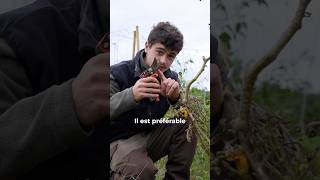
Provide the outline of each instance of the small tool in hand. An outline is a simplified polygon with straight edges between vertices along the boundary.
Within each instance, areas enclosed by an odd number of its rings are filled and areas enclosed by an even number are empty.
[[[157,59],[155,57],[154,60],[151,66],[152,67],[150,67],[146,70],[140,74],[140,78],[152,77],[156,78],[159,82],[160,84],[161,82],[161,80],[159,76],[158,71],[160,66]],[[159,103],[160,99],[159,97],[155,98],[149,98],[151,102],[152,101],[156,100],[157,103],[158,101]]]

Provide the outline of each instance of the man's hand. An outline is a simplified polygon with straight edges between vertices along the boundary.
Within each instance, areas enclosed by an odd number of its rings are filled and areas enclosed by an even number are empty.
[[[153,77],[145,77],[147,78],[142,78],[138,80],[132,88],[135,101],[138,102],[144,98],[155,98],[159,97],[160,91],[160,87],[159,83],[157,79]]]
[[[161,83],[161,94],[166,97],[167,97],[172,101],[177,101],[179,97],[180,91],[179,87],[179,83],[173,79],[169,78],[166,78],[162,72],[163,71],[158,70],[158,73],[160,77],[162,82]]]
[[[77,114],[82,125],[86,127],[89,127],[95,124],[100,120],[107,117],[107,96],[109,93],[109,88],[107,82],[108,73],[107,64],[109,57],[106,53],[95,56],[90,59],[83,67],[81,71],[76,78],[72,81],[72,91],[75,108]]]

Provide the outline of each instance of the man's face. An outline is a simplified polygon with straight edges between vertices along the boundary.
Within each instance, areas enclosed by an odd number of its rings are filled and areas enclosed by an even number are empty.
[[[160,43],[156,43],[151,46],[146,42],[145,45],[145,53],[146,51],[145,63],[149,66],[151,66],[155,58],[157,59],[160,66],[160,70],[163,72],[170,68],[170,67],[173,62],[173,61],[178,53],[178,52],[167,49],[164,45]]]

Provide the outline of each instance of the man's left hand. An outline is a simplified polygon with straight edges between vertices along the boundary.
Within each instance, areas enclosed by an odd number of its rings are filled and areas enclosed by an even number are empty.
[[[165,77],[162,71],[158,70],[158,73],[160,77],[162,82],[161,83],[161,94],[166,97],[167,97],[172,101],[177,101],[179,97],[180,91],[179,87],[179,83],[173,79]]]

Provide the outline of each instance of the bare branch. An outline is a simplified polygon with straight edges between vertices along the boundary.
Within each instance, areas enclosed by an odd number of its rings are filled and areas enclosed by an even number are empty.
[[[187,103],[189,99],[189,92],[191,88],[191,86],[198,78],[202,73],[204,70],[206,66],[206,64],[210,59],[210,57],[207,58],[203,57],[203,62],[202,66],[198,72],[192,80],[188,82],[186,86],[186,90],[185,97],[184,96],[183,101]]]
[[[305,16],[306,9],[311,0],[300,0],[299,5],[293,18],[291,22],[280,38],[272,48],[259,60],[257,62],[246,74],[244,78],[243,85],[240,108],[239,118],[237,118],[236,126],[235,127],[238,131],[239,135],[240,143],[246,150],[246,154],[250,162],[253,167],[260,167],[256,165],[256,160],[251,156],[252,150],[250,144],[247,139],[251,128],[250,126],[249,119],[251,111],[252,95],[253,97],[254,86],[258,76],[262,70],[275,61],[278,56],[283,49],[288,43],[299,29],[301,29],[302,25],[302,21]],[[265,179],[267,178],[266,174],[263,169],[254,169],[257,176],[261,179]]]
[[[247,133],[249,128],[249,116],[251,105],[253,91],[255,82],[260,72],[266,67],[274,61],[275,61],[278,55],[292,38],[297,31],[302,27],[302,21],[305,16],[306,9],[311,0],[300,0],[299,5],[295,14],[295,15],[287,29],[283,34],[279,40],[274,46],[274,47],[269,50],[253,67],[246,75],[244,79],[243,86],[240,111],[240,116],[238,126],[239,127],[235,127],[242,132]]]

